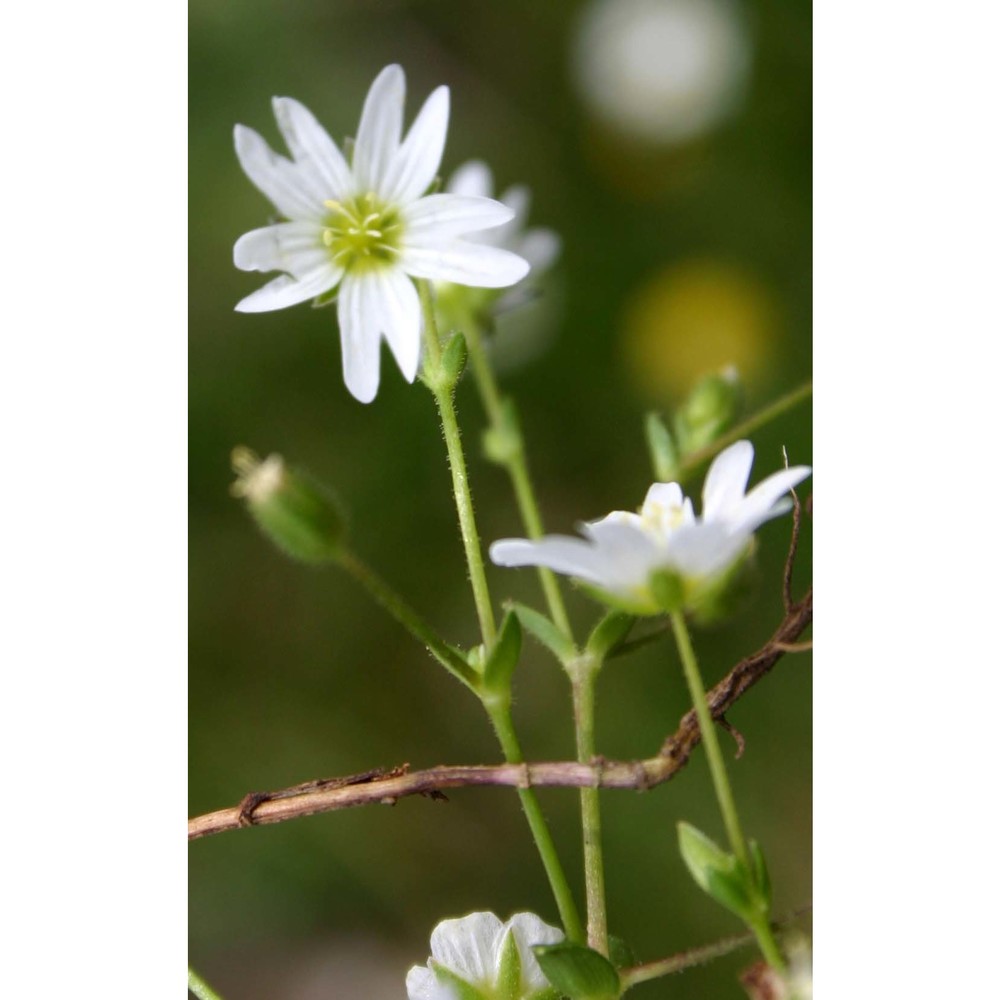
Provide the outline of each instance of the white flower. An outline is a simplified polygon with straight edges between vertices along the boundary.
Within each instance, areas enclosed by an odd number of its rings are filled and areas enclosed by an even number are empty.
[[[514,213],[507,223],[470,236],[471,241],[513,252],[527,261],[531,267],[530,278],[523,280],[500,297],[494,307],[497,312],[505,311],[524,303],[531,296],[531,281],[549,269],[559,256],[562,242],[553,230],[543,227],[526,228],[530,204],[530,191],[525,185],[515,185],[506,189],[497,199]],[[447,192],[463,197],[494,198],[494,182],[491,170],[484,162],[473,160],[465,163],[455,170],[445,187]]]
[[[419,367],[422,311],[412,277],[500,289],[514,284],[527,274],[528,263],[507,250],[461,239],[465,235],[504,224],[512,218],[512,210],[491,199],[446,193],[425,195],[437,173],[444,148],[449,112],[449,88],[439,86],[427,99],[404,140],[402,134],[405,81],[401,67],[392,64],[379,74],[366,97],[350,164],[306,107],[289,98],[274,98],[272,109],[293,159],[275,154],[255,131],[238,124],[235,130],[236,153],[247,176],[269,199],[285,220],[243,235],[234,246],[234,263],[243,270],[286,272],[242,300],[235,308],[246,313],[279,309],[337,291],[344,378],[350,392],[363,403],[373,400],[379,384],[380,345],[383,335],[405,378],[412,383]]]
[[[409,1000],[454,1000],[478,995],[483,1000],[528,1000],[541,994],[554,995],[531,950],[532,945],[553,944],[563,940],[563,932],[530,913],[517,913],[504,924],[493,913],[482,912],[440,922],[431,935],[431,958],[426,966],[414,966],[408,972],[406,983]]]
[[[503,566],[544,566],[590,584],[636,613],[654,613],[662,609],[652,593],[651,576],[663,570],[681,579],[686,599],[705,590],[744,554],[756,529],[763,523],[790,510],[791,500],[782,496],[811,473],[808,467],[793,467],[775,473],[745,493],[754,456],[752,443],[742,440],[725,449],[715,458],[704,482],[702,518],[696,517],[690,498],[685,498],[678,483],[655,483],[650,487],[639,513],[619,511],[579,526],[586,539],[556,535],[533,541],[509,538],[495,542],[489,551],[494,563]]]

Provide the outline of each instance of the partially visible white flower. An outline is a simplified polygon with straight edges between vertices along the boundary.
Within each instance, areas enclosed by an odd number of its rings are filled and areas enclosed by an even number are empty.
[[[462,983],[485,1000],[501,996],[506,1000],[530,1000],[541,994],[552,995],[553,991],[535,959],[531,946],[553,944],[564,940],[562,931],[545,923],[532,913],[516,913],[505,923],[492,913],[478,912],[461,918],[443,920],[431,934],[431,957],[426,966],[414,966],[408,972],[406,983],[409,1000],[457,1000]]]
[[[513,252],[527,261],[531,269],[529,276],[498,297],[492,308],[497,312],[502,312],[520,305],[531,297],[533,282],[552,266],[558,258],[561,248],[560,238],[553,230],[543,227],[526,228],[530,205],[530,190],[524,185],[514,185],[506,189],[497,199],[513,213],[511,220],[503,224],[470,236],[471,241]],[[494,198],[494,180],[490,168],[482,161],[472,160],[463,164],[452,174],[446,186],[446,191],[460,197]]]
[[[275,154],[259,134],[240,124],[235,129],[236,152],[244,171],[286,220],[245,234],[234,246],[234,263],[243,270],[285,272],[237,304],[239,312],[276,310],[337,291],[344,377],[349,391],[362,402],[372,401],[379,385],[380,343],[384,336],[405,378],[412,383],[418,370],[421,344],[421,308],[412,277],[490,288],[512,286],[527,274],[529,263],[507,250],[461,238],[511,221],[512,210],[491,199],[446,193],[425,195],[437,173],[443,152],[449,116],[449,89],[441,85],[429,96],[404,139],[402,133],[405,81],[401,67],[391,64],[373,82],[364,105],[350,165],[332,139],[304,106],[289,98],[274,98],[273,111],[293,159]]]
[[[502,566],[544,566],[592,585],[635,613],[655,613],[662,610],[653,593],[652,576],[664,571],[680,578],[687,598],[704,591],[744,555],[758,526],[790,510],[791,501],[783,495],[809,475],[809,467],[792,467],[773,474],[746,493],[753,457],[753,445],[741,440],[722,451],[711,465],[704,484],[702,516],[696,517],[691,500],[685,497],[678,483],[653,483],[638,514],[617,510],[599,520],[584,523],[579,527],[585,538],[554,535],[535,540],[506,539],[495,542],[489,550],[493,562]]]

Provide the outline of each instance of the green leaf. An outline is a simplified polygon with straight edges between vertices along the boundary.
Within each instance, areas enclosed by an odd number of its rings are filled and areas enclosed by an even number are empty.
[[[534,946],[533,951],[544,974],[551,984],[572,1000],[610,1000],[618,997],[620,990],[620,980],[615,968],[607,958],[590,948],[570,942],[562,942],[557,944]]]
[[[707,836],[689,824],[683,822],[678,824],[679,842],[682,857],[696,883],[710,896],[745,921],[753,918],[755,912],[753,888],[750,875],[734,856],[721,848]]]
[[[595,656],[602,662],[615,647],[625,639],[635,622],[635,616],[621,611],[610,611],[595,627],[588,639],[586,645],[587,651]]]
[[[485,691],[492,694],[509,695],[512,675],[520,656],[522,641],[521,627],[517,614],[508,610],[501,624],[497,640],[486,661],[483,670],[483,686]]]
[[[441,984],[449,987],[457,1000],[490,1000],[486,995],[461,978],[450,969],[436,962],[432,959],[429,964]]]
[[[497,1000],[521,1000],[521,962],[516,940],[512,930],[508,928],[500,949],[500,958],[497,982]]]
[[[756,840],[751,840],[748,844],[752,868],[753,880],[765,912],[769,912],[772,902],[772,886],[765,858],[762,850]]]
[[[510,610],[514,612],[523,627],[552,652],[561,663],[565,663],[576,656],[577,652],[573,644],[558,627],[544,615],[520,603],[512,602],[509,606]]]
[[[443,376],[449,386],[455,386],[462,374],[467,360],[467,348],[464,336],[461,332],[454,332],[443,349],[441,361],[441,368]]]
[[[655,479],[661,482],[670,482],[677,480],[679,469],[679,455],[671,434],[659,414],[650,411],[646,416],[645,428],[646,438]]]

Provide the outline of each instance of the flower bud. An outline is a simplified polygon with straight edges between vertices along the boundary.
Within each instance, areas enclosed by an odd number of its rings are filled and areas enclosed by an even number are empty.
[[[237,447],[232,454],[232,467],[238,478],[231,488],[232,495],[245,499],[250,513],[265,535],[291,557],[310,563],[325,563],[337,560],[341,552],[344,533],[344,520],[337,500],[321,486],[302,473],[288,468],[281,456],[273,454],[262,460],[249,448]]]
[[[707,376],[697,383],[686,401],[675,415],[675,429],[682,454],[690,454],[713,443],[718,437],[735,424],[743,408],[743,392],[737,371],[733,366],[720,372]]]

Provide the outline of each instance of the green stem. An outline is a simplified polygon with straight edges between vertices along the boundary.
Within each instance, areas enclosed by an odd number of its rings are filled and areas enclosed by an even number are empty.
[[[221,998],[189,965],[189,991],[195,995],[199,1000],[221,1000]]]
[[[580,791],[587,907],[587,933],[588,945],[606,956],[608,952],[608,939],[599,791],[596,787],[582,787]],[[582,763],[591,763],[596,756],[595,741],[595,696],[596,682],[601,663],[593,657],[584,655],[566,666],[572,681],[577,758]]]
[[[550,832],[534,789],[527,787],[518,789],[520,800],[555,899],[564,929],[569,940],[580,943],[584,940],[585,934],[573,896],[560,861]],[[483,701],[508,763],[516,764],[522,763],[524,759],[515,731],[508,700],[490,703]]]
[[[705,748],[714,789],[733,852],[746,871],[752,871],[749,853],[738,815],[716,729],[709,708],[704,686],[683,613],[675,610],[670,616],[676,642],[698,721],[702,744]],[[766,915],[750,924],[767,962],[780,972],[785,966]]]
[[[714,456],[735,442],[749,437],[753,432],[772,421],[811,397],[813,388],[810,380],[754,413],[739,424],[707,446],[689,454],[682,459],[679,466],[677,476],[678,481],[683,482],[711,460]]]
[[[477,676],[459,652],[448,644],[415,610],[365,563],[351,551],[344,549],[339,558],[339,564],[368,592],[371,597],[416,639],[422,644],[452,673],[462,682],[476,690],[477,686]]]
[[[754,941],[754,935],[750,932],[718,941],[708,945],[690,949],[667,958],[639,965],[622,971],[620,977],[623,992],[640,983],[680,972],[722,957]]]
[[[491,648],[496,639],[496,626],[486,578],[480,543],[453,396],[454,386],[446,383],[441,372],[441,346],[428,282],[420,279],[417,283],[425,323],[426,366],[431,376],[427,380],[436,400],[447,450],[460,529],[482,636],[486,649]]]
[[[522,522],[529,537],[536,540],[544,534],[543,522],[530,475],[524,441],[512,400],[501,396],[492,367],[486,353],[481,325],[468,313],[462,317],[469,358],[481,400],[493,434],[506,437],[503,453],[493,458],[506,469],[511,481]],[[538,574],[551,618],[560,630],[572,639],[570,623],[557,578],[552,571],[544,567],[538,567]]]

